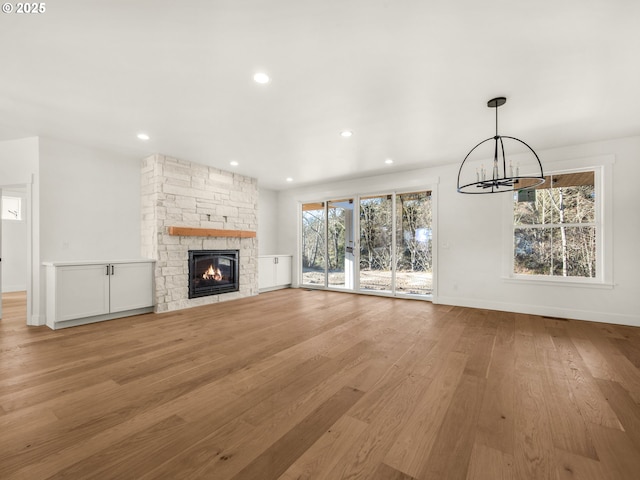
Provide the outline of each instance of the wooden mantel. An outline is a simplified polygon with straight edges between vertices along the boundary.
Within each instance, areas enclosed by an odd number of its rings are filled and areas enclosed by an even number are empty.
[[[168,230],[169,235],[178,236],[193,236],[216,237],[250,238],[256,238],[256,231],[236,230],[216,229],[170,226],[169,225]]]

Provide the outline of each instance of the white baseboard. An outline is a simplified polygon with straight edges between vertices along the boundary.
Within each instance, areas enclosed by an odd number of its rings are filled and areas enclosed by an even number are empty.
[[[515,304],[476,299],[437,296],[439,297],[432,303],[502,311],[562,318],[625,325],[629,326],[640,327],[640,316],[636,315],[584,310],[538,305]]]
[[[3,284],[2,287],[2,293],[18,292],[22,291],[26,291],[26,285],[7,285]]]

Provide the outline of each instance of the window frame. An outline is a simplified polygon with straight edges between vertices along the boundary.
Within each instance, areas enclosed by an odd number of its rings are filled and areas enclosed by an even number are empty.
[[[596,231],[596,277],[564,277],[556,275],[540,275],[518,274],[514,273],[515,261],[515,228],[524,228],[528,226],[515,224],[513,211],[514,199],[513,195],[508,195],[505,201],[505,255],[503,279],[508,282],[521,283],[599,288],[613,288],[612,266],[613,262],[612,247],[612,175],[614,160],[613,155],[556,162],[549,165],[545,168],[545,176],[558,175],[589,171],[594,171],[595,213],[595,220],[583,226],[595,225]],[[538,225],[531,228],[546,228]],[[576,224],[565,224],[570,227]]]

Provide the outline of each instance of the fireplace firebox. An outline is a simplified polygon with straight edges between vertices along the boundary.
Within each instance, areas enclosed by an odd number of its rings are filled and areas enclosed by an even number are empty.
[[[239,250],[189,250],[189,274],[188,278],[189,284],[189,290],[188,294],[189,298],[194,298],[225,293],[239,291]]]

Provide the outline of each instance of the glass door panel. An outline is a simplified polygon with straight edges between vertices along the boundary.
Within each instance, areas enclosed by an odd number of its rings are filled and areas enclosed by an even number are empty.
[[[354,206],[353,199],[328,201],[327,224],[327,283],[329,287],[342,288],[352,290],[354,286],[354,237],[353,220]]]
[[[302,285],[326,286],[325,279],[326,265],[325,256],[326,252],[325,239],[326,224],[325,213],[325,206],[324,202],[302,204]]]
[[[360,197],[360,272],[359,277],[361,290],[392,291],[392,240],[393,224],[392,195],[380,195],[382,196]]]
[[[432,232],[432,211],[431,192],[416,192],[396,195],[396,258],[395,289],[396,293],[423,295],[432,294],[433,277]]]

